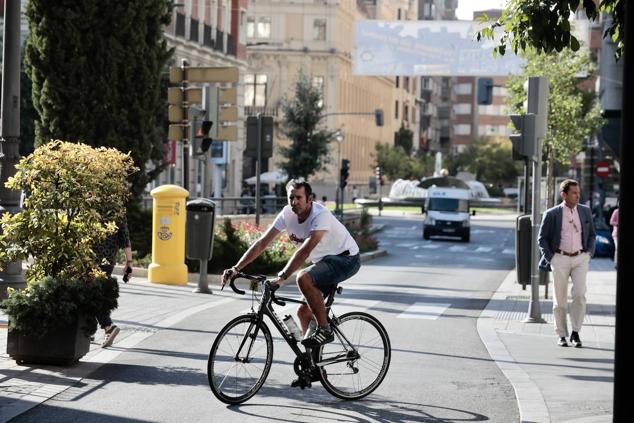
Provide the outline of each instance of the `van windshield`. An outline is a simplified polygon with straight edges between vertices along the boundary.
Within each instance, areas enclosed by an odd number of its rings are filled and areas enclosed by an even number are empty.
[[[431,198],[429,205],[429,210],[451,212],[469,212],[469,207],[468,200],[464,200],[445,198]]]

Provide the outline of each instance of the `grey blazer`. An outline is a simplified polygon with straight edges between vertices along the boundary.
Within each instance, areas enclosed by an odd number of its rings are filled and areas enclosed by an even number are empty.
[[[539,269],[550,271],[550,262],[557,249],[559,249],[561,232],[563,211],[564,203],[544,211],[539,232],[538,241],[539,248],[542,255],[539,264]],[[577,208],[581,223],[582,241],[582,246],[583,250],[593,256],[595,251],[595,241],[596,237],[592,214],[590,208],[578,203]]]

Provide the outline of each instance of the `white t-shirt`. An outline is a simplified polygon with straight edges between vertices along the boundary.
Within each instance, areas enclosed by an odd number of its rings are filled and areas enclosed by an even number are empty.
[[[313,202],[311,211],[309,216],[303,223],[299,223],[298,217],[292,210],[290,206],[286,205],[273,222],[273,226],[280,231],[287,231],[292,242],[300,246],[310,235],[311,231],[322,230],[327,231],[321,240],[311,252],[309,258],[314,263],[319,262],[325,255],[337,255],[348,250],[350,255],[355,255],[359,253],[359,249],[356,243],[346,228],[335,217],[326,207],[317,203]]]

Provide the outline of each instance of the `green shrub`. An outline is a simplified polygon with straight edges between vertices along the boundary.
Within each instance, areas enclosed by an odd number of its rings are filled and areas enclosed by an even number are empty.
[[[14,214],[4,213],[1,219],[2,231],[0,235],[0,263],[33,258],[27,268],[26,277],[30,283],[40,280],[46,276],[71,280],[91,280],[103,274],[99,269],[92,247],[108,235],[115,232],[125,213],[125,204],[128,198],[127,176],[135,170],[131,157],[115,149],[93,148],[88,145],[54,141],[38,148],[30,155],[21,159],[16,166],[17,173],[6,182],[6,187],[26,193],[22,211]]]
[[[104,315],[117,307],[118,289],[118,284],[115,278],[101,278],[79,282],[74,280],[46,277],[38,281],[31,283],[26,289],[12,292],[10,296],[0,304],[0,308],[11,317],[9,321],[10,329],[15,330],[37,336],[42,336],[48,331],[71,323],[76,316],[85,316]],[[88,336],[96,331],[96,319],[87,319],[91,324],[83,329]]]

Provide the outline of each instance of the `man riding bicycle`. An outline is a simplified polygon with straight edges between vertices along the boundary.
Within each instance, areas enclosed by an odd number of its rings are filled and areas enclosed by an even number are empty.
[[[360,267],[359,248],[347,230],[325,206],[312,202],[312,190],[309,183],[292,180],[287,185],[288,203],[278,215],[273,223],[268,229],[244,254],[234,266],[224,271],[222,279],[223,286],[245,267],[259,256],[267,247],[283,230],[287,231],[291,240],[299,246],[284,268],[278,274],[274,283],[280,285],[309,257],[313,264],[299,272],[296,279],[297,284],[308,305],[300,305],[297,312],[303,334],[307,330],[314,315],[318,328],[301,342],[305,347],[315,348],[333,341],[334,336],[327,320],[324,298],[334,286],[356,274]]]

